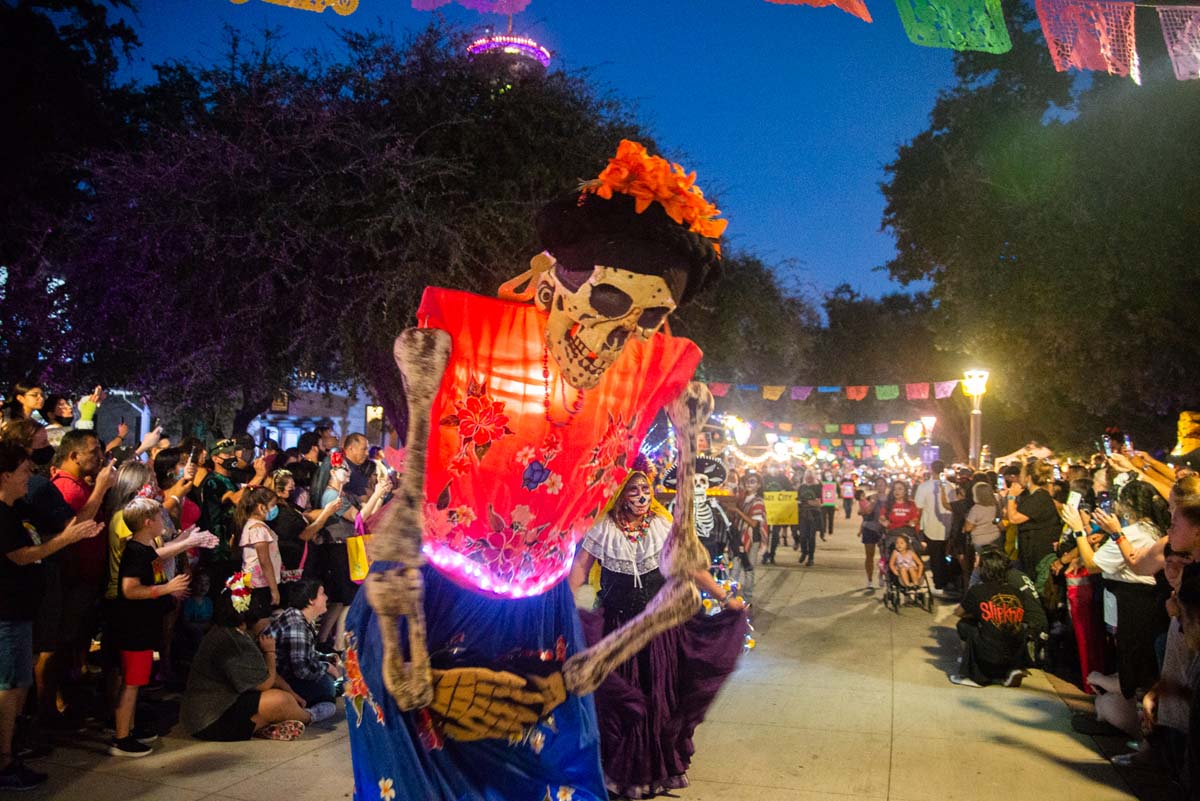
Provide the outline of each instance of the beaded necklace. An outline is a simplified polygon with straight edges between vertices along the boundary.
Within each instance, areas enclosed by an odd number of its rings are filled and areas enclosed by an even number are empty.
[[[622,533],[629,542],[635,545],[643,539],[649,527],[651,514],[647,514],[636,519],[633,523],[627,524],[618,521],[618,525]]]

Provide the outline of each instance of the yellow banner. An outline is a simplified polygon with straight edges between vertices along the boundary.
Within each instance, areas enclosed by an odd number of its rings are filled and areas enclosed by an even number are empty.
[[[798,525],[798,516],[797,493],[780,491],[778,492],[764,492],[764,498],[767,515],[767,521],[769,525]]]

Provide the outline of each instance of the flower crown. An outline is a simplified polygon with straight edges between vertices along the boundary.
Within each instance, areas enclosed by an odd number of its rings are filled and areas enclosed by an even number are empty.
[[[240,571],[233,574],[225,583],[226,590],[230,593],[232,604],[236,612],[244,613],[249,609],[251,602],[251,576],[249,572]]]
[[[685,173],[682,167],[657,156],[650,156],[643,145],[629,140],[621,140],[616,154],[596,179],[580,184],[581,192],[592,193],[606,200],[611,199],[614,192],[635,197],[635,210],[639,215],[648,208],[651,202],[658,202],[673,221],[686,226],[692,232],[716,241],[725,231],[728,221],[715,219],[722,212],[706,200],[700,188],[695,185],[695,172]],[[713,247],[720,256],[720,245],[713,241]]]

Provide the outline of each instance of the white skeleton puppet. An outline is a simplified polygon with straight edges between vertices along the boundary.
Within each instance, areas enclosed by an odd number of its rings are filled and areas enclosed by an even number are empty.
[[[407,465],[399,498],[375,526],[372,558],[404,565],[371,573],[364,589],[381,629],[384,684],[402,711],[428,707],[453,738],[463,740],[521,736],[530,720],[541,719],[563,699],[563,690],[576,695],[590,694],[612,670],[646,645],[655,635],[692,617],[701,606],[693,575],[709,566],[708,554],[695,533],[692,477],[696,435],[712,410],[712,396],[703,384],[680,382],[683,393],[665,407],[676,433],[681,463],[680,509],[659,562],[666,584],[642,614],[591,647],[567,659],[559,675],[531,679],[524,690],[498,689],[508,675],[473,667],[465,678],[462,671],[432,669],[423,610],[423,530],[437,494],[426,485],[427,442],[432,426],[448,424],[430,419],[443,374],[460,354],[453,353],[452,332],[424,327],[403,332],[395,342],[395,358],[407,385],[410,426]],[[650,343],[677,305],[691,298],[714,274],[719,258],[711,241],[680,224],[655,203],[636,212],[633,197],[617,193],[606,199],[585,191],[563,197],[540,212],[537,225],[546,252],[533,259],[531,271],[507,285],[506,300],[530,300],[545,314],[544,353],[573,391],[576,406],[618,403],[603,380],[634,339]],[[545,420],[565,437],[574,436],[564,389],[557,423],[549,413],[552,389],[547,378]],[[576,482],[587,482],[588,464],[564,472],[561,497],[568,497]],[[496,699],[535,711],[496,721]],[[637,368],[650,374],[673,368],[669,365],[645,363]],[[464,700],[458,688],[469,683],[475,696]],[[527,279],[529,288],[520,296],[512,290]]]
[[[726,470],[721,462],[707,457],[698,457],[695,462],[693,507],[696,533],[713,561],[725,551],[732,528],[730,520],[722,507],[715,499],[708,497],[709,490],[723,485],[727,478]],[[664,486],[670,489],[676,489],[678,480],[676,466],[671,466],[664,478]],[[673,499],[670,506],[673,516],[678,503]]]

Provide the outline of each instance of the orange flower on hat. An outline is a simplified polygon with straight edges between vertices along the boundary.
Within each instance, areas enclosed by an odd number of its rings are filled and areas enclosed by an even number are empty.
[[[654,202],[658,202],[672,220],[693,232],[716,241],[724,233],[728,221],[715,219],[722,212],[705,199],[702,191],[695,184],[695,172],[685,173],[682,167],[657,156],[650,156],[643,145],[629,140],[621,140],[615,156],[595,180],[584,183],[580,189],[610,200],[615,192],[635,198],[635,212],[642,213]],[[715,241],[712,245],[720,255],[720,247]]]

